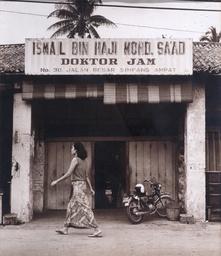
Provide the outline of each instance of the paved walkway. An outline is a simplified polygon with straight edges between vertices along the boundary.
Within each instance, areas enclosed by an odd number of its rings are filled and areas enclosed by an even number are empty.
[[[111,210],[96,210],[95,213],[96,218],[102,230],[103,238],[89,238],[88,235],[93,231],[86,229],[69,229],[69,236],[55,234],[54,229],[62,226],[65,214],[64,211],[49,212],[35,217],[31,222],[20,225],[14,225],[0,226],[0,256],[91,256],[156,256],[160,255],[173,256],[221,256],[221,222],[198,222],[195,224],[181,224],[177,221],[170,221],[153,216],[145,218],[141,224],[133,225],[127,220],[125,209]]]

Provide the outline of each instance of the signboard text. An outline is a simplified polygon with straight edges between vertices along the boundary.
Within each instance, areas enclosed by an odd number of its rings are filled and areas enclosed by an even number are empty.
[[[26,58],[25,65],[26,74],[36,74],[41,75],[58,74],[62,75],[81,74],[93,74],[97,75],[108,74],[124,74],[157,75],[161,74],[182,75],[188,75],[192,74],[192,40],[188,39],[26,39]]]

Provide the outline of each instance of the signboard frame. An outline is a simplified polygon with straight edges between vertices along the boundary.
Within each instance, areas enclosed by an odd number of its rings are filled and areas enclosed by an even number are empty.
[[[112,39],[26,39],[25,46],[25,74],[30,75],[192,75],[193,71],[193,64],[192,39],[143,39],[118,39],[114,38]]]

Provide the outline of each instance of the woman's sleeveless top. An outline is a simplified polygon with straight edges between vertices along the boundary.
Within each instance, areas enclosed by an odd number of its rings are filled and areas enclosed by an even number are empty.
[[[78,162],[71,176],[71,181],[85,181],[87,177],[87,165],[86,160],[82,160],[81,158],[77,157],[75,158],[77,158],[77,162]]]

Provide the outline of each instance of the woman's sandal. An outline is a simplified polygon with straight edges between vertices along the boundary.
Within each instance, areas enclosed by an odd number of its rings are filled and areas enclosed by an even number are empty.
[[[55,229],[55,233],[56,232],[59,234],[64,235],[68,235],[68,233],[63,231],[59,229]]]
[[[98,231],[96,231],[92,234],[87,237],[101,237],[101,235],[100,235],[102,231],[100,230]]]

